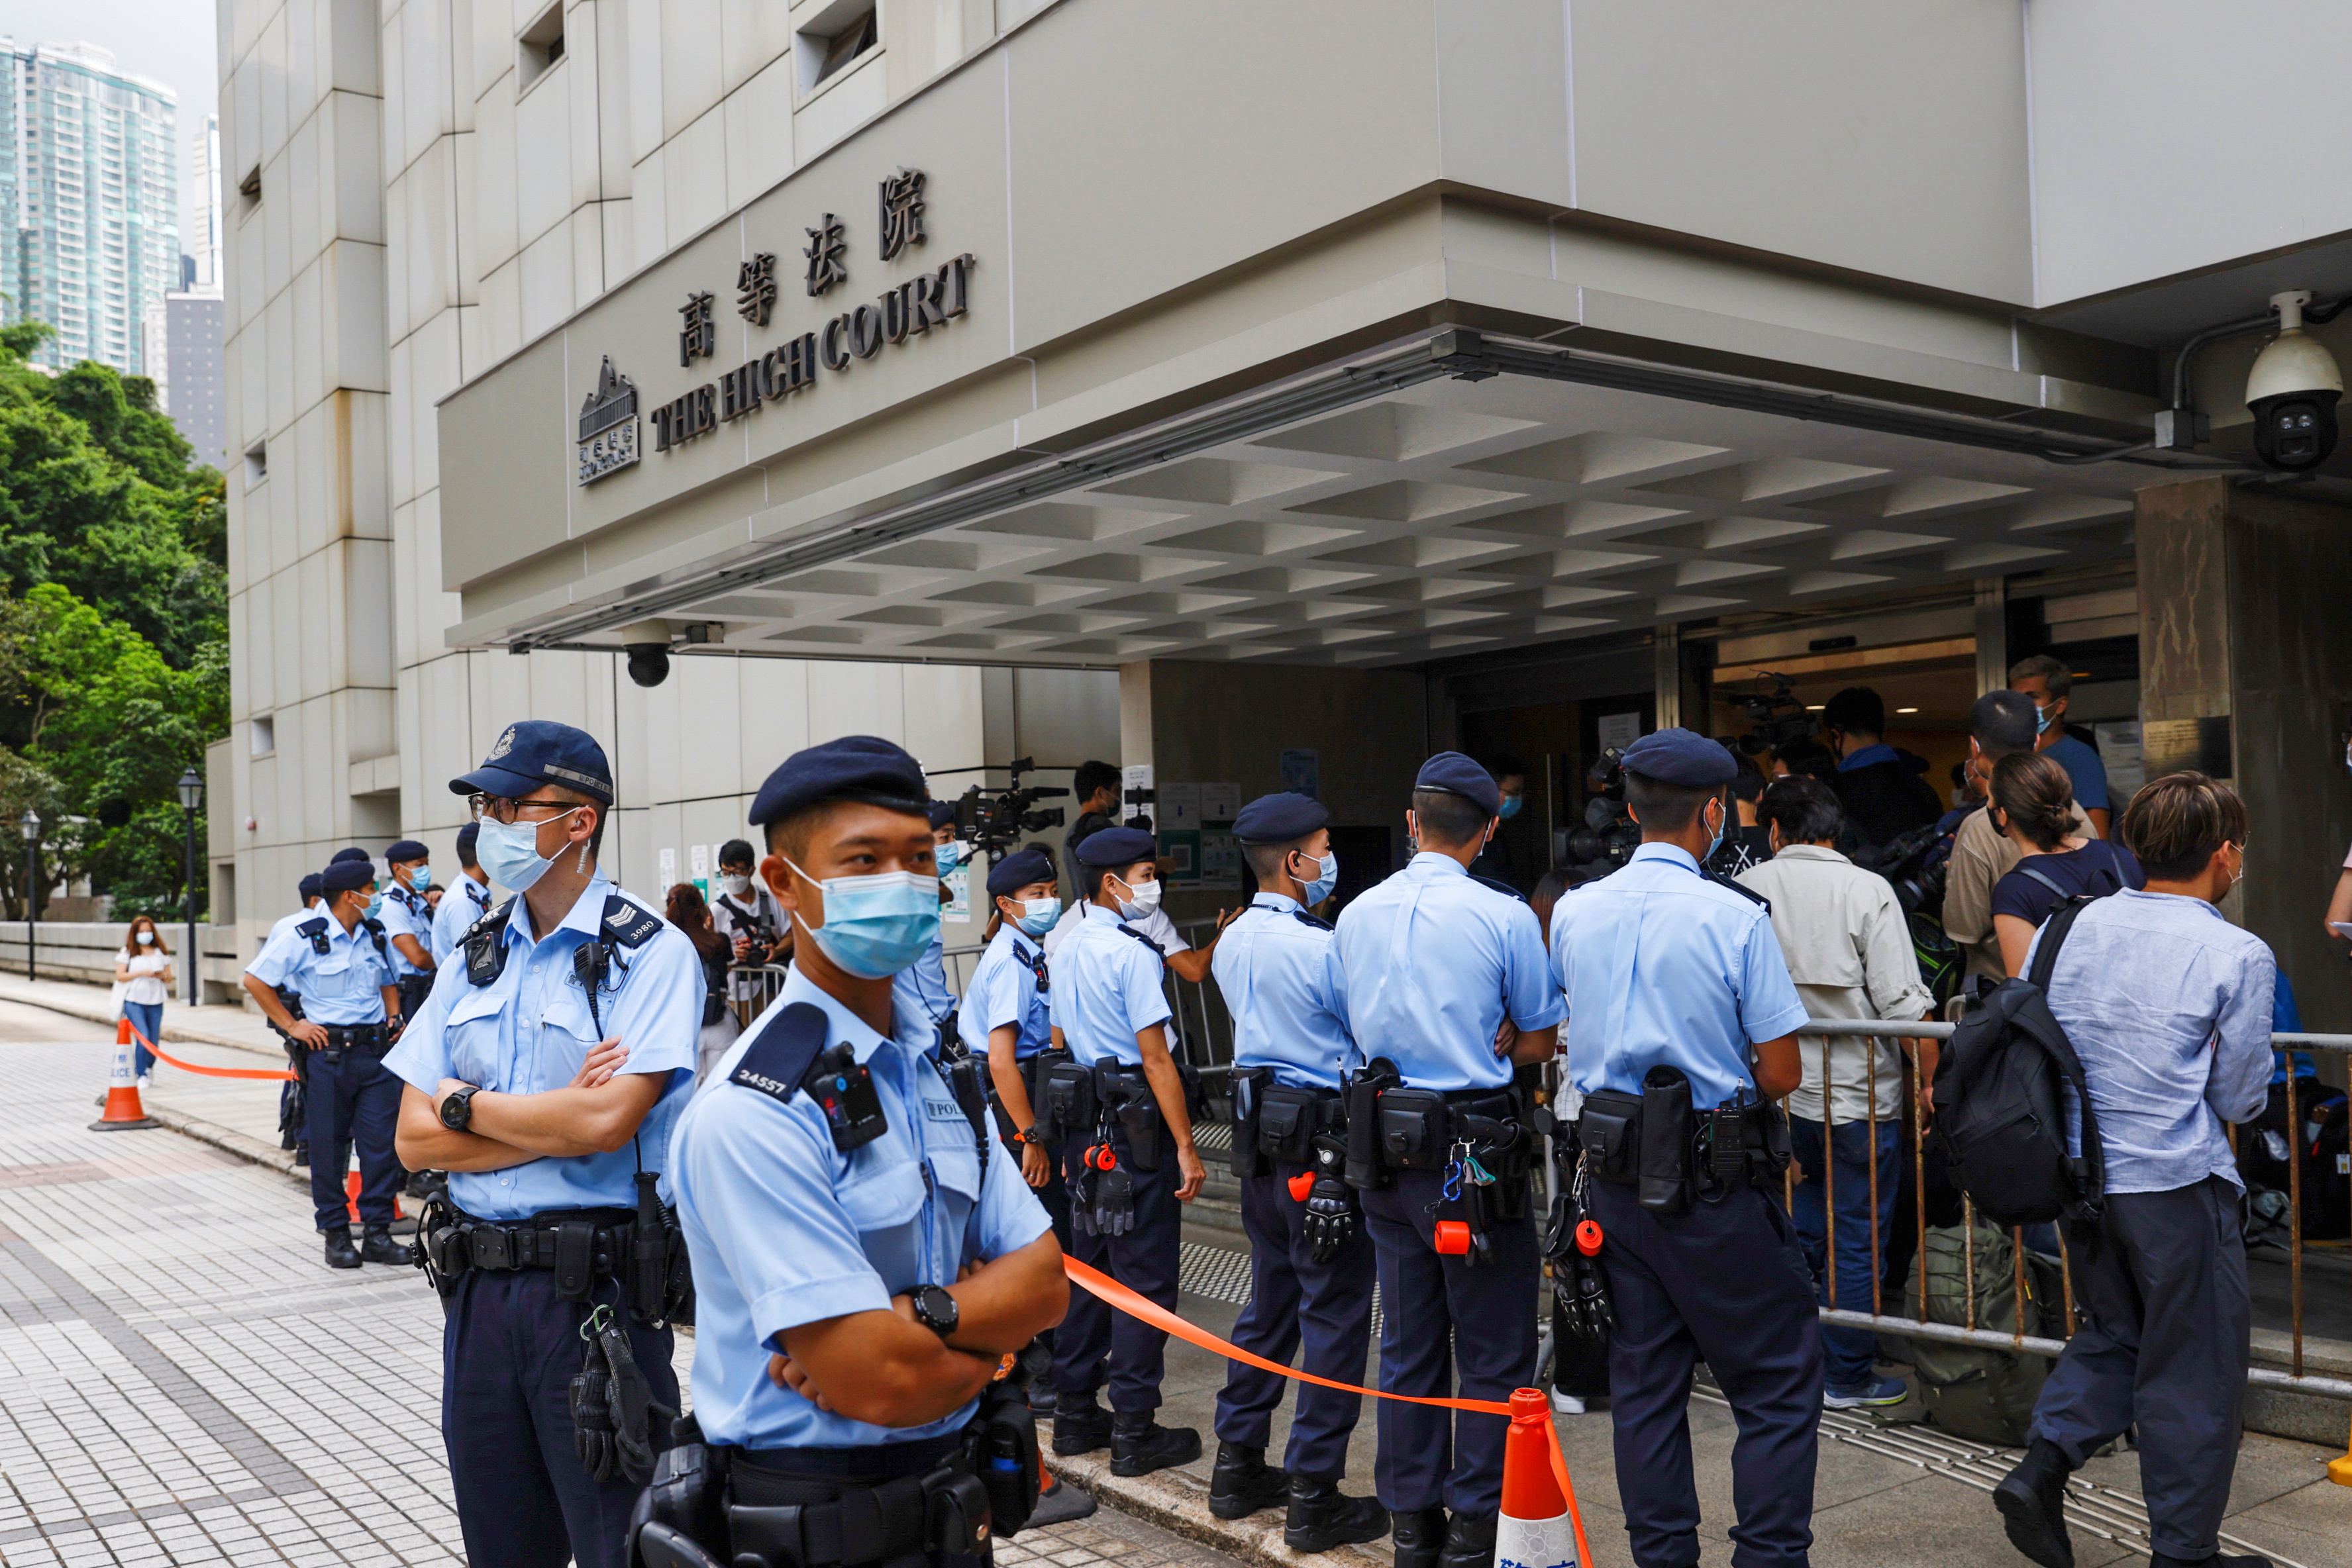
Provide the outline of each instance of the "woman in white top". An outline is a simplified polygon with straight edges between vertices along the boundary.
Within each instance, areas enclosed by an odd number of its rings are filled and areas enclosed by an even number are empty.
[[[142,914],[131,922],[122,949],[118,953],[114,979],[122,988],[122,1011],[145,1042],[159,1040],[163,1007],[173,980],[171,953],[152,918]],[[145,1090],[154,1058],[145,1043],[135,1044],[139,1087]]]

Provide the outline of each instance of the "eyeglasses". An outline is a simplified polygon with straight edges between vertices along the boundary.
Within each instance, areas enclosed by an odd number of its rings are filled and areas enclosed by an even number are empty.
[[[551,800],[516,800],[478,793],[469,798],[472,819],[477,821],[487,819],[503,825],[512,825],[522,812],[534,809],[560,815],[576,808],[572,803]],[[543,816],[537,821],[549,820]]]

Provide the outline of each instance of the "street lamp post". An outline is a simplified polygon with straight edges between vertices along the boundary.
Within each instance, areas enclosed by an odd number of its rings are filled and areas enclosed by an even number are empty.
[[[185,963],[187,1001],[193,1007],[200,1001],[200,957],[196,920],[195,888],[196,863],[195,815],[203,801],[205,781],[196,768],[191,764],[177,781],[176,789],[185,815],[186,936]]]
[[[27,946],[27,981],[36,979],[37,927],[38,895],[38,842],[43,825],[42,820],[34,809],[27,807],[18,821],[18,827],[26,843],[26,872],[25,891]]]

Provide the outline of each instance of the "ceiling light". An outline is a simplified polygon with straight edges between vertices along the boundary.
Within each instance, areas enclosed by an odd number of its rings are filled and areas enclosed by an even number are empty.
[[[1806,711],[1812,712],[1819,712],[1824,710],[1826,705],[1807,705]]]
[[[1898,715],[1916,714],[1919,710],[1916,706],[1899,707],[1895,710]]]

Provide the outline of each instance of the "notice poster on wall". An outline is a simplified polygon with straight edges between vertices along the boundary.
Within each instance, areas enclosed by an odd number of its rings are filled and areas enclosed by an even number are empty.
[[[677,883],[677,852],[675,846],[661,848],[658,856],[658,888],[661,895],[666,900],[668,889]]]
[[[1641,735],[1641,714],[1636,711],[1600,716],[1597,721],[1599,745],[1604,750],[1612,747],[1622,748],[1631,746]]]
[[[1164,867],[1163,875],[1171,886],[1188,892],[1199,883],[1201,834],[1197,829],[1171,831],[1163,829],[1158,835],[1158,852]]]
[[[1232,782],[1201,784],[1199,807],[1202,825],[1229,824],[1237,814],[1240,807],[1240,785]]]
[[[1228,829],[1204,828],[1200,834],[1198,890],[1206,893],[1238,893],[1243,886],[1240,842]]]
[[[708,899],[709,892],[711,847],[707,844],[695,844],[690,847],[689,862],[692,883]]]
[[[1318,799],[1319,779],[1319,754],[1315,748],[1285,748],[1280,753],[1280,772],[1284,789]]]
[[[2119,814],[2124,804],[2145,784],[2147,779],[2140,723],[2137,720],[2100,722],[2092,726],[2101,762],[2106,772],[2110,809]]]
[[[1201,826],[1202,786],[1196,783],[1170,782],[1160,785],[1156,797],[1155,824],[1163,832],[1195,831]]]
[[[970,892],[972,871],[969,865],[961,865],[940,879],[942,888],[950,894],[950,901],[941,905],[941,918],[944,923],[970,924],[972,918]]]

